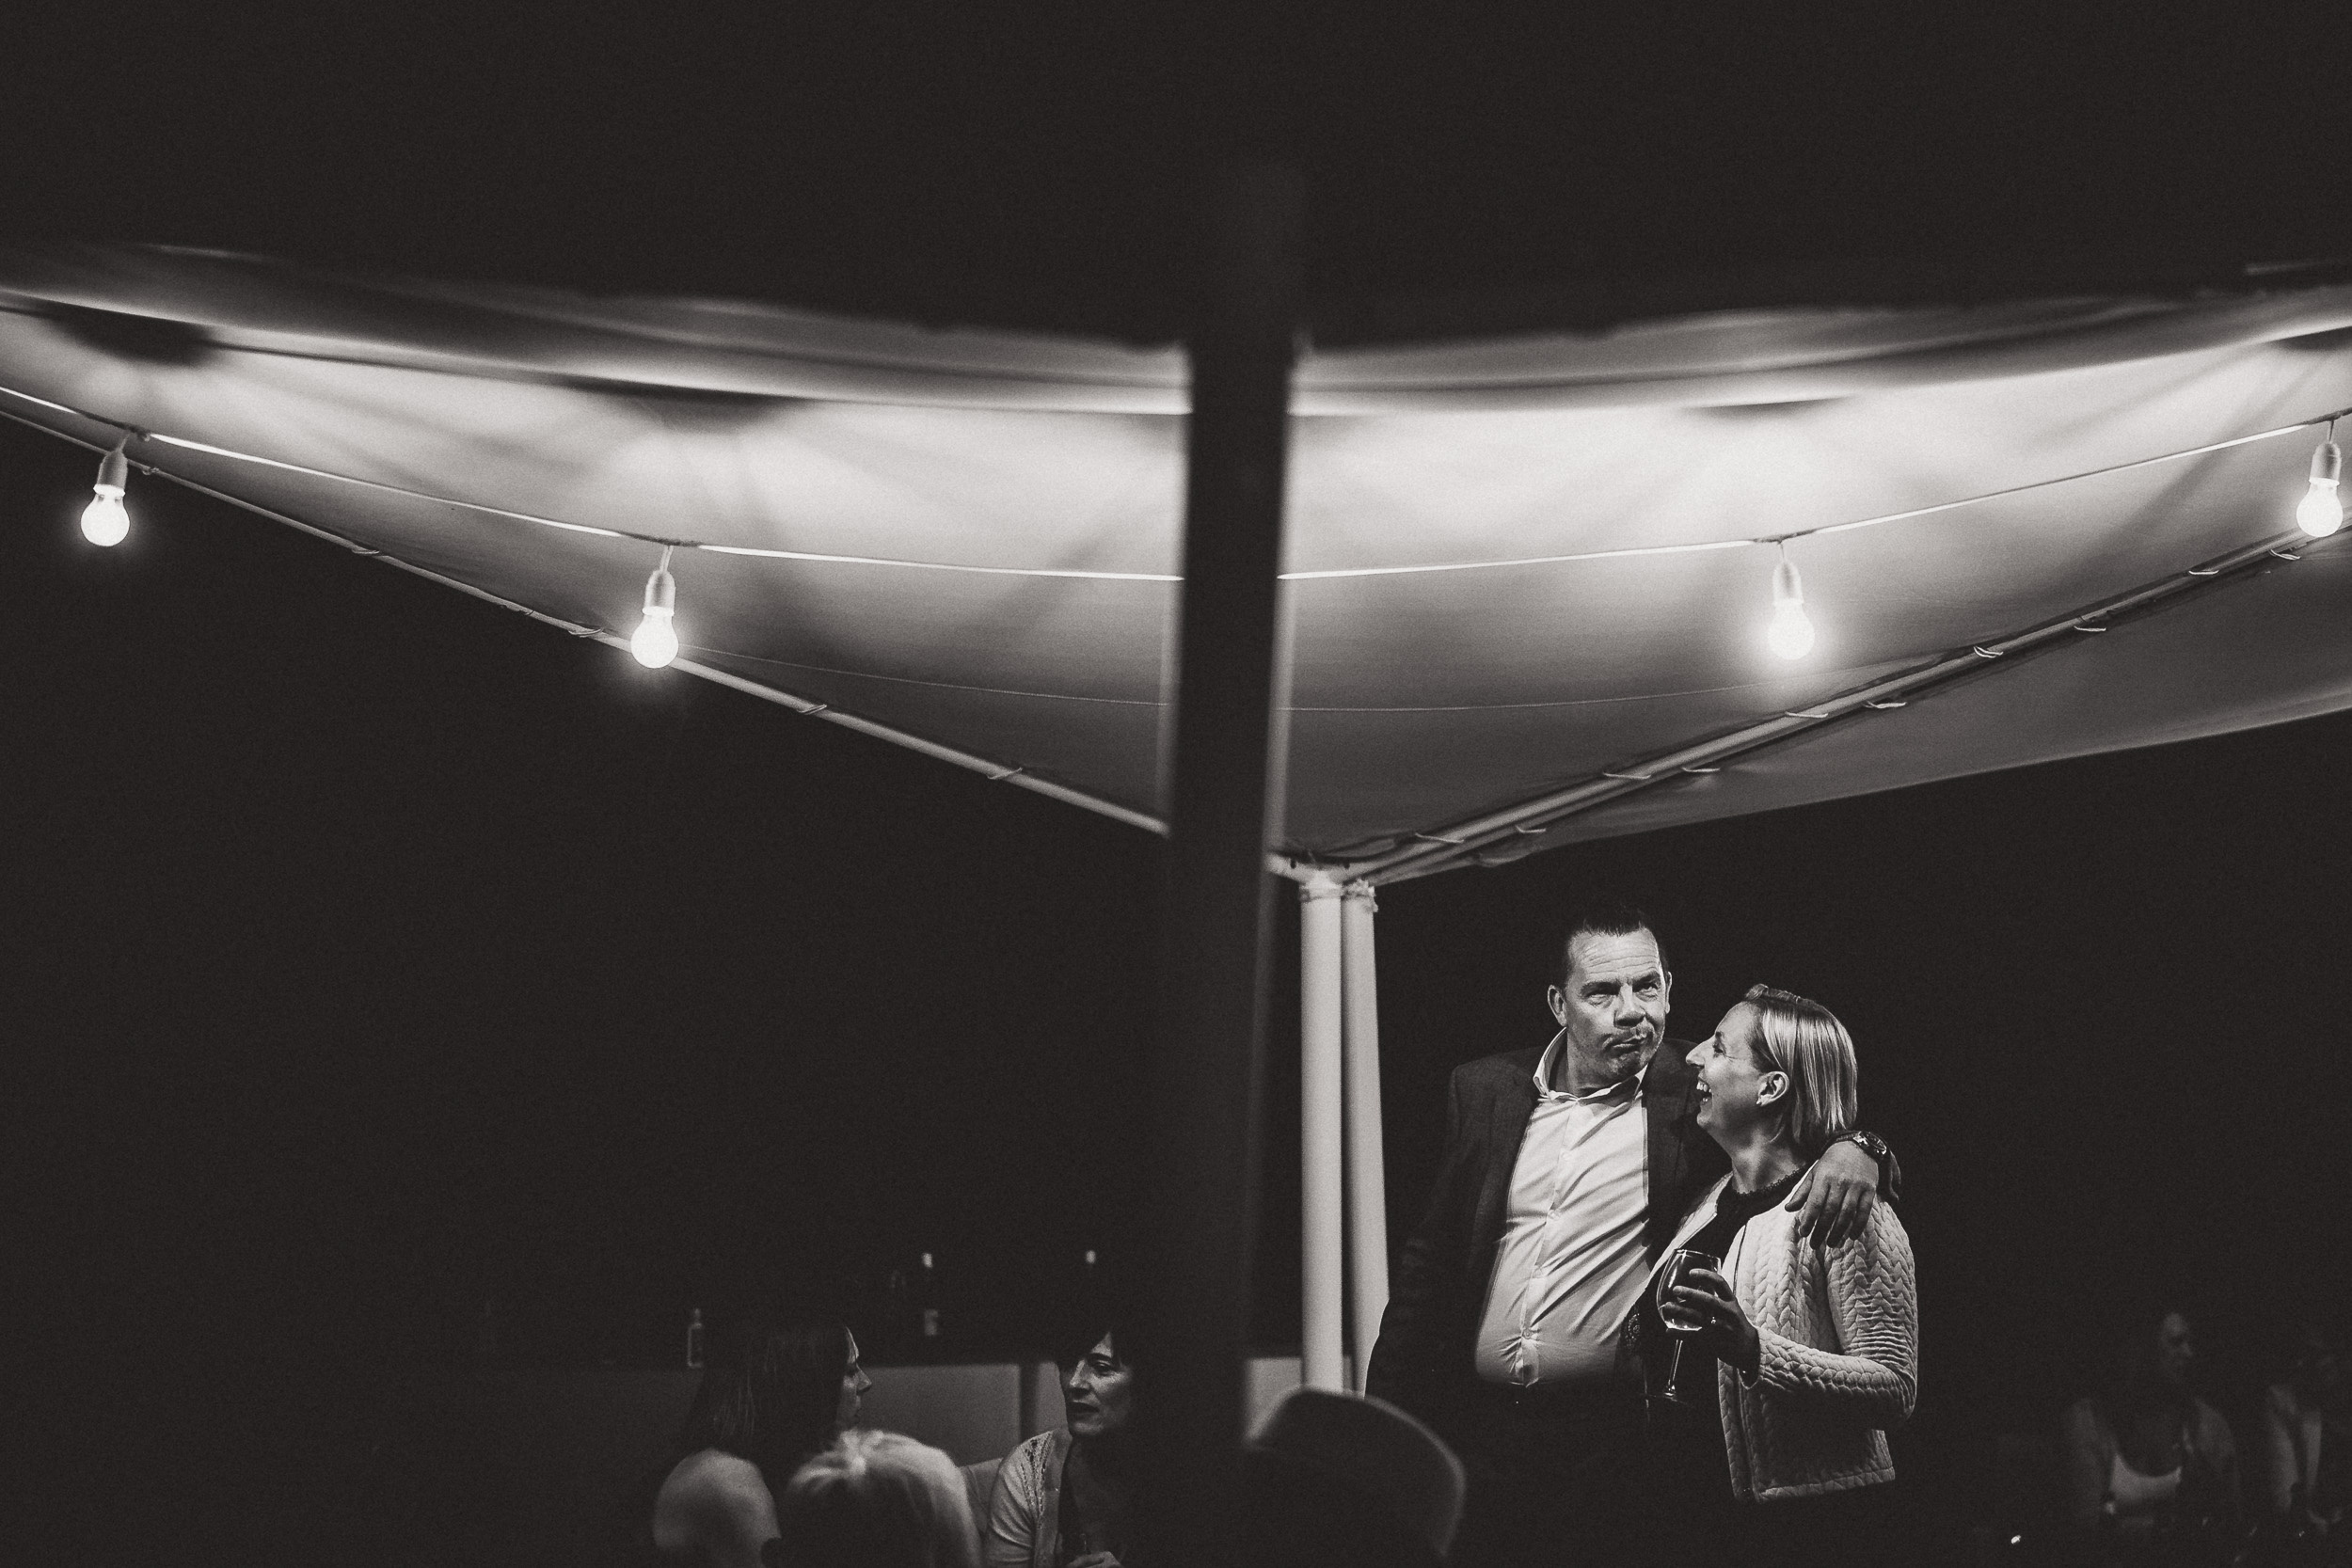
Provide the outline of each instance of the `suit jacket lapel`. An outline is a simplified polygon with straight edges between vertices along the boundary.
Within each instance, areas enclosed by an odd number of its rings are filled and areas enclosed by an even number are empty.
[[[1653,1264],[1663,1253],[1682,1216],[1677,1201],[1688,1171],[1681,1126],[1695,1076],[1671,1041],[1662,1045],[1648,1066],[1644,1086],[1644,1107],[1646,1122],[1647,1187],[1648,1214],[1644,1233]]]
[[[1491,1150],[1472,1225],[1473,1260],[1484,1259],[1489,1267],[1507,1218],[1508,1196],[1517,1160],[1536,1101],[1532,1073],[1535,1063],[1531,1059],[1525,1070],[1513,1072],[1498,1091],[1489,1108],[1488,1137]],[[1487,1282],[1483,1275],[1472,1282],[1472,1288],[1483,1294]]]

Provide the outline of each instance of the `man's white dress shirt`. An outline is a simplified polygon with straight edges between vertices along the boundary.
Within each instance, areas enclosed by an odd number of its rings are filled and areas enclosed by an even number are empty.
[[[1536,1101],[1515,1164],[1505,1222],[1478,1333],[1474,1366],[1480,1378],[1496,1383],[1554,1386],[1587,1385],[1608,1379],[1613,1368],[1617,1331],[1645,1287],[1648,1267],[1643,1235],[1648,1202],[1646,1114],[1640,1098],[1646,1070],[1611,1088],[1579,1098],[1549,1087],[1564,1037],[1556,1034],[1534,1068]]]

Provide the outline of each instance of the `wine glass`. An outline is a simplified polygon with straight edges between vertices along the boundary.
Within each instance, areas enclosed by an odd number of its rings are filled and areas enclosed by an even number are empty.
[[[1673,1253],[1661,1276],[1657,1298],[1657,1307],[1662,1326],[1676,1339],[1662,1398],[1684,1406],[1712,1405],[1714,1398],[1711,1388],[1704,1397],[1679,1386],[1679,1373],[1685,1341],[1706,1328],[1705,1319],[1685,1313],[1672,1299],[1673,1291],[1688,1282],[1691,1274],[1700,1270],[1720,1270],[1723,1259],[1715,1254],[1685,1247]]]

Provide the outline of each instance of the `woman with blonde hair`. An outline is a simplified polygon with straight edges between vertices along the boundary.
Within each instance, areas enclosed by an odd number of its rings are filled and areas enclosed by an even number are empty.
[[[961,1474],[946,1453],[898,1433],[850,1430],[799,1468],[777,1499],[777,1537],[762,1549],[765,1568],[979,1568],[977,1533]]]
[[[1689,1057],[1698,1070],[1697,1120],[1729,1157],[1733,1170],[1686,1215],[1653,1284],[1658,1312],[1694,1347],[1716,1357],[1716,1395],[1734,1504],[1735,1556],[1760,1564],[1884,1563],[1893,1468],[1885,1433],[1911,1415],[1916,1395],[1917,1328],[1914,1264],[1907,1235],[1889,1204],[1873,1206],[1862,1234],[1826,1249],[1801,1238],[1781,1198],[1828,1146],[1852,1127],[1858,1113],[1858,1071],[1851,1035],[1825,1006],[1785,991],[1756,985]],[[1721,1270],[1701,1268],[1667,1290],[1675,1251],[1689,1248],[1723,1259]]]

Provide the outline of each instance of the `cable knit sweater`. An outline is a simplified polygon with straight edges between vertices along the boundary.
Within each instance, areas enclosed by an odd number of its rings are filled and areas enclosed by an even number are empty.
[[[1724,1271],[1760,1340],[1759,1369],[1753,1379],[1724,1364],[1718,1370],[1718,1393],[1733,1489],[1740,1498],[1764,1501],[1830,1493],[1893,1480],[1894,1471],[1885,1433],[1911,1415],[1916,1393],[1917,1329],[1914,1260],[1906,1233],[1890,1205],[1874,1205],[1864,1235],[1827,1251],[1796,1237],[1798,1214],[1777,1205],[1750,1220],[1732,1241]],[[1718,1183],[1683,1221],[1683,1235],[1705,1226],[1725,1183]]]

